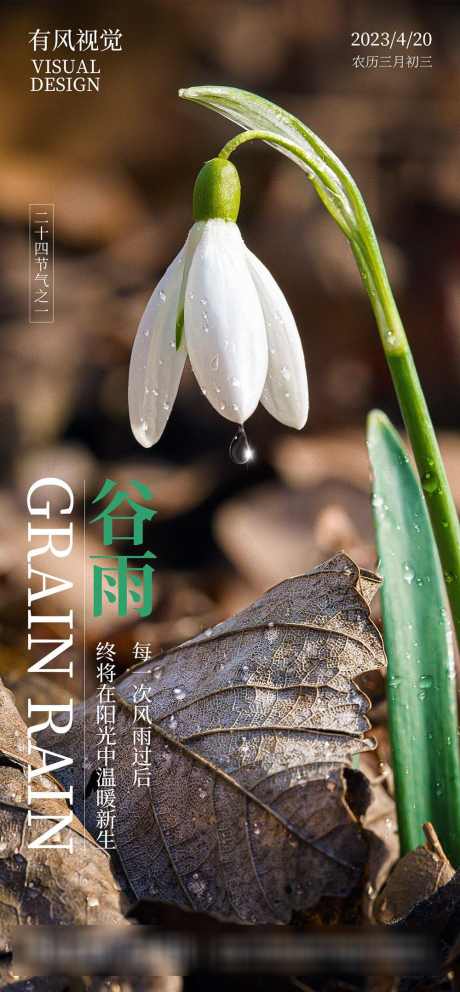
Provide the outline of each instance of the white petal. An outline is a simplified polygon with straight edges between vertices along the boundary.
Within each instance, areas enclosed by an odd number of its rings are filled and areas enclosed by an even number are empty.
[[[202,231],[202,225],[194,225],[189,234],[186,244],[168,268],[150,298],[141,319],[133,346],[130,363],[128,397],[131,426],[136,439],[145,447],[150,447],[158,441],[162,434],[171,411],[178,389],[186,357],[185,342],[177,351],[175,345],[175,331],[182,286],[196,246]]]
[[[199,246],[194,255],[186,287],[185,304],[185,332],[187,348],[194,373],[203,391],[214,408],[222,415],[233,422],[242,423],[251,415],[258,404],[267,374],[268,357],[264,318],[258,295],[248,269],[245,246],[237,225],[228,221],[214,219],[206,222]]]
[[[282,423],[301,430],[307,421],[309,405],[307,377],[303,349],[294,318],[285,297],[269,271],[253,253],[247,251],[248,265],[263,308],[268,342],[268,373],[260,401],[270,413]]]

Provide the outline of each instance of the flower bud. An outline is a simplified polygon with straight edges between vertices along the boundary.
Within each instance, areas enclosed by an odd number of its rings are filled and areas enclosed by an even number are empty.
[[[238,172],[233,163],[223,158],[216,157],[206,162],[198,174],[195,183],[193,194],[193,213],[195,221],[204,221],[217,218],[236,222],[239,210],[241,190]]]

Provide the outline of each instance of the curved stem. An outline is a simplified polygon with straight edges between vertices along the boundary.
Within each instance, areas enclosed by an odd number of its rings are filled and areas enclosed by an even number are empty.
[[[301,161],[318,194],[329,211],[347,237],[351,237],[350,217],[347,217],[346,203],[338,191],[330,188],[330,176],[322,164],[305,153],[294,142],[270,132],[259,130],[251,130],[240,133],[226,143],[219,153],[219,157],[227,159],[240,145],[253,140],[261,140],[272,145],[276,145],[287,150],[295,160]],[[337,202],[340,203],[341,211],[337,207]]]
[[[308,140],[313,152],[309,154],[303,147],[275,132],[260,130],[248,130],[237,135],[222,148],[219,156],[227,158],[242,144],[251,140],[261,140],[286,150],[292,158],[302,165],[322,201],[350,242],[367,293],[373,310],[400,407],[413,450],[439,553],[458,640],[460,645],[460,524],[434,429],[408,341],[391,288],[375,232],[362,196],[352,177],[337,157],[312,132],[308,131]]]

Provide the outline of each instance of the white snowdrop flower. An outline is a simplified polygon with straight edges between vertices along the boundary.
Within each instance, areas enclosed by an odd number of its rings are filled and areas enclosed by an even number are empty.
[[[268,270],[246,247],[236,223],[240,199],[240,184],[236,168],[227,159],[217,158],[206,163],[196,179],[193,202],[195,222],[182,249],[171,264],[155,289],[142,316],[132,350],[129,377],[129,407],[131,424],[135,437],[145,448],[155,444],[162,434],[174,403],[187,354],[201,389],[217,412],[232,422],[242,425],[252,414],[260,401],[273,416],[284,424],[299,429],[305,425],[308,413],[308,390],[304,356],[295,321],[284,295]]]

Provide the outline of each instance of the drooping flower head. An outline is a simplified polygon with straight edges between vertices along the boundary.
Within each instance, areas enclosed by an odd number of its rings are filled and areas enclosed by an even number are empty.
[[[196,180],[193,198],[194,222],[184,246],[169,267],[152,294],[141,319],[132,350],[129,377],[129,411],[133,433],[142,446],[149,447],[159,441],[171,412],[187,355],[202,391],[216,411],[232,422],[241,425],[251,416],[260,401],[273,416],[284,424],[299,429],[305,425],[308,414],[308,389],[303,351],[293,315],[281,290],[266,267],[245,245],[236,222],[240,203],[240,180],[235,166],[225,158],[218,157],[204,164]]]

